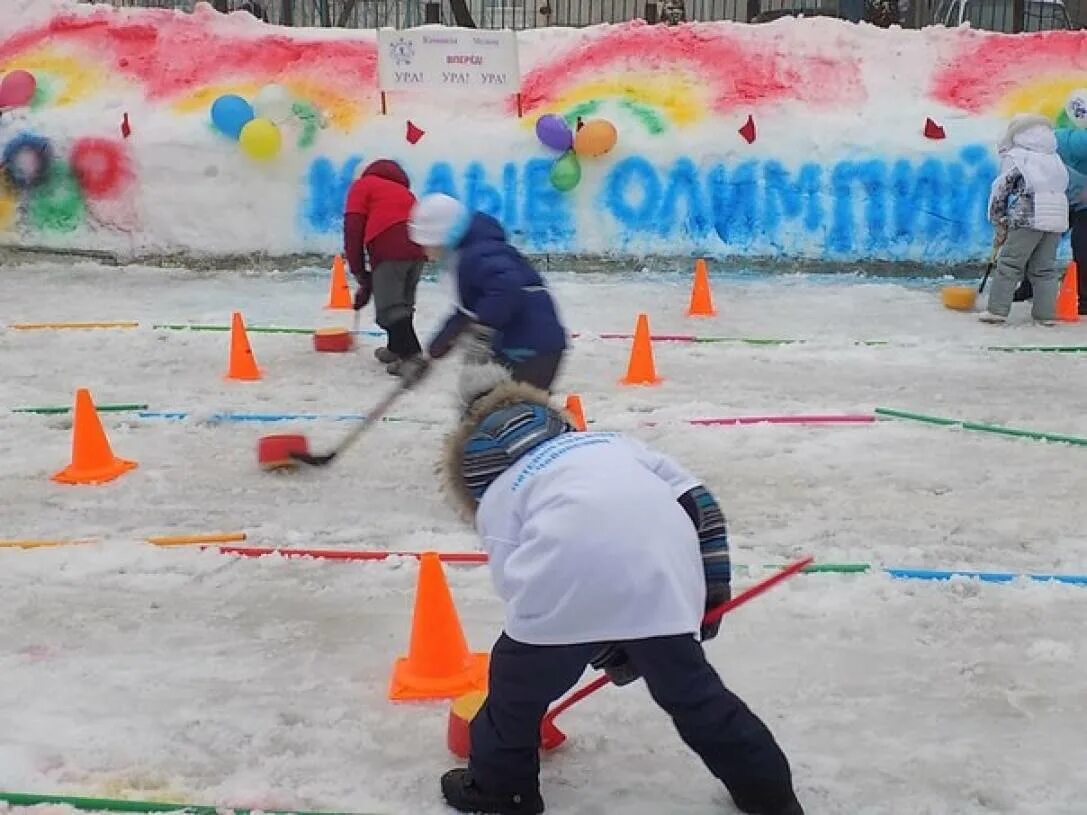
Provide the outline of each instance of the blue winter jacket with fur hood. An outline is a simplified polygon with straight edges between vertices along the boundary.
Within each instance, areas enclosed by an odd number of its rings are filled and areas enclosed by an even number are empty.
[[[497,358],[511,362],[520,362],[539,354],[558,353],[566,348],[566,332],[559,319],[554,302],[540,274],[509,242],[500,223],[484,213],[477,212],[472,215],[464,235],[455,247],[456,286],[460,309],[452,314],[430,344],[429,354],[436,359],[448,352],[458,336],[471,320],[496,330],[493,348]]]

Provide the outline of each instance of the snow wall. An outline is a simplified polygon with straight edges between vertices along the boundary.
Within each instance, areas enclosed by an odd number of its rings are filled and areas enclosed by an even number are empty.
[[[543,29],[519,34],[524,116],[518,119],[516,102],[441,94],[390,94],[384,116],[377,87],[377,40],[374,31],[294,29],[263,25],[244,13],[220,15],[203,3],[191,13],[7,0],[0,26],[0,74],[20,68],[34,73],[39,87],[30,105],[0,115],[0,152],[16,158],[27,144],[52,151],[50,169],[35,187],[0,187],[0,245],[145,254],[313,253],[338,251],[344,194],[359,165],[382,156],[403,162],[417,191],[446,190],[499,217],[524,249],[532,253],[633,254],[959,262],[986,257],[992,233],[985,220],[985,201],[998,164],[993,146],[1010,114],[1034,110],[1056,117],[1071,90],[1087,85],[1087,34],[1076,32],[1007,36],[962,29],[886,30],[828,19],[782,20],[768,25],[694,24],[671,28],[635,23],[579,29]],[[296,103],[280,156],[268,163],[256,163],[210,125],[210,105],[225,92],[252,98],[268,82],[288,88]],[[543,113],[606,118],[618,128],[618,145],[609,155],[582,161],[582,182],[566,194],[553,188],[548,175],[558,155],[536,139],[533,123]],[[426,134],[413,145],[406,137],[409,120]],[[753,142],[739,133],[750,116],[755,124]],[[125,114],[132,132],[121,136]]]

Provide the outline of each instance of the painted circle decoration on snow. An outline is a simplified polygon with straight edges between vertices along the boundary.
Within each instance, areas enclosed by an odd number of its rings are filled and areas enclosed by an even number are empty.
[[[25,133],[17,136],[4,148],[2,159],[4,174],[12,186],[20,190],[26,190],[41,184],[47,176],[53,157],[53,151],[50,142],[43,137],[33,134]]]
[[[127,159],[119,145],[106,139],[90,138],[80,140],[73,148],[71,156],[71,164],[73,172],[88,197],[108,197],[119,190],[128,173]]]

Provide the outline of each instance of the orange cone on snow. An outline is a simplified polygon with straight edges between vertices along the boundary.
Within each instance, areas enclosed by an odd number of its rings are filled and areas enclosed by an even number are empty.
[[[260,380],[262,376],[250,346],[241,312],[233,312],[230,339],[230,348],[228,370],[225,378],[248,381]]]
[[[578,394],[569,394],[565,403],[565,410],[570,416],[573,421],[574,428],[579,431],[584,432],[587,428],[582,401]]]
[[[1078,272],[1076,262],[1070,262],[1057,299],[1056,314],[1058,320],[1066,322],[1078,322],[1080,318],[1079,311]]]
[[[138,466],[136,462],[115,457],[98,415],[89,391],[85,389],[78,389],[75,399],[71,464],[53,475],[51,480],[66,484],[94,484],[107,482]]]
[[[687,316],[713,316],[717,313],[714,307],[709,281],[707,265],[705,259],[699,259],[696,263],[693,283]]]
[[[455,698],[473,691],[485,691],[487,687],[488,653],[470,653],[437,553],[427,551],[421,557],[408,656],[396,660],[390,685],[389,698],[396,701]]]
[[[328,302],[325,309],[348,310],[353,308],[353,298],[347,282],[344,261],[341,255],[336,255],[333,262]]]
[[[650,336],[648,317],[643,312],[638,318],[626,376],[621,380],[621,384],[632,385],[654,385],[660,383],[661,379],[657,376],[655,366]]]

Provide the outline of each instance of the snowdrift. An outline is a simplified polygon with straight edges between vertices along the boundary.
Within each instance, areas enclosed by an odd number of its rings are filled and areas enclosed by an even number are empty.
[[[403,162],[417,191],[446,190],[498,216],[530,253],[650,254],[956,262],[985,257],[992,233],[985,220],[985,200],[997,167],[993,146],[1008,115],[1029,109],[1057,117],[1070,90],[1087,84],[1087,38],[1079,31],[1010,36],[951,29],[885,30],[828,19],[782,20],[769,25],[695,24],[673,28],[635,23],[579,29],[545,29],[518,34],[523,118],[516,99],[428,92],[388,94],[385,115],[377,85],[378,40],[374,31],[290,29],[261,24],[245,13],[222,15],[201,3],[194,13],[13,1],[0,23],[0,74],[27,69],[38,82],[32,101],[0,116],[0,149],[8,169],[0,195],[0,243],[10,246],[93,249],[121,253],[288,254],[335,251],[345,190],[361,164],[382,156]],[[256,162],[211,124],[210,109],[216,98],[233,93],[251,101],[270,83],[285,88],[291,100],[278,156]],[[604,156],[581,160],[581,183],[563,193],[550,180],[558,154],[537,140],[533,124],[547,113],[611,121],[618,131],[618,145]]]

